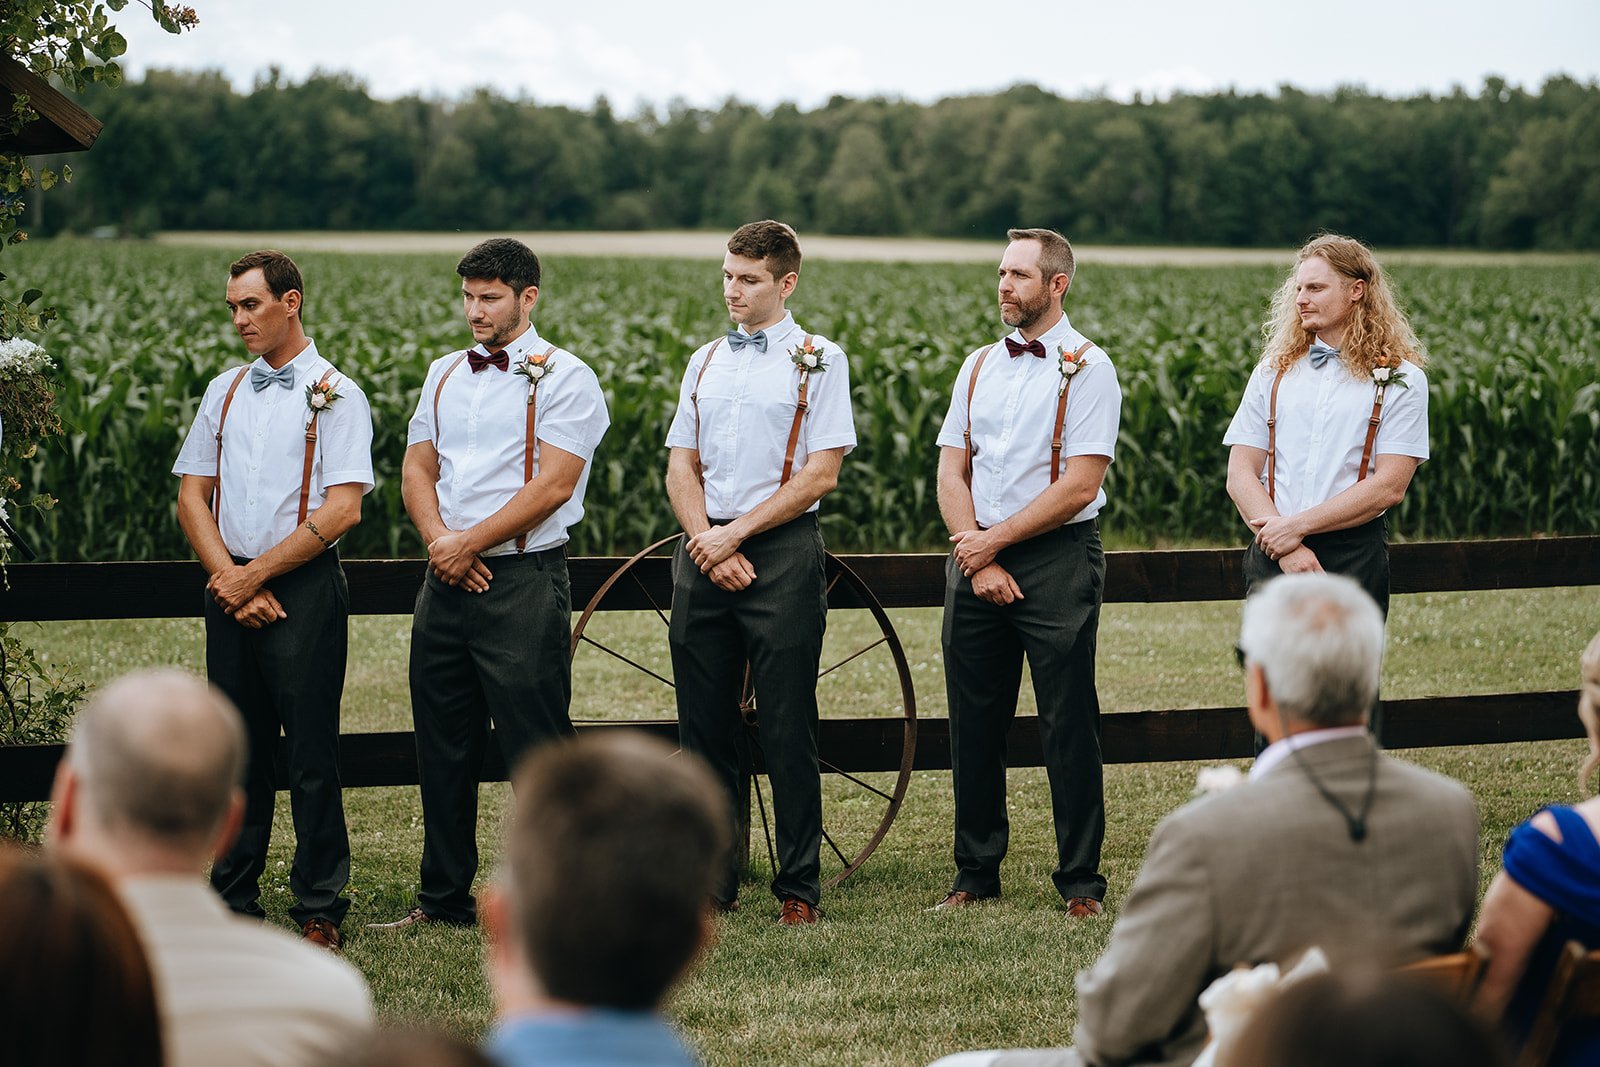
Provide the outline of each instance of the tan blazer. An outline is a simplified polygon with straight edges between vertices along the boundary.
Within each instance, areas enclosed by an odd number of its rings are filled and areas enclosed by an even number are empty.
[[[1477,890],[1478,826],[1473,798],[1461,784],[1389,757],[1379,756],[1377,786],[1365,840],[1352,842],[1345,820],[1315,788],[1298,761],[1303,760],[1350,812],[1358,811],[1367,786],[1373,742],[1358,736],[1311,745],[1273,767],[1259,778],[1191,803],[1164,819],[1152,837],[1144,865],[1122,908],[1107,949],[1094,965],[1078,975],[1076,1049],[1005,1053],[996,1062],[1005,1066],[1086,1063],[1101,1067],[1129,1064],[1189,1065],[1207,1041],[1198,995],[1216,978],[1239,965],[1290,964],[1308,947],[1320,946],[1334,966],[1357,961],[1386,967],[1461,948],[1470,923]]]

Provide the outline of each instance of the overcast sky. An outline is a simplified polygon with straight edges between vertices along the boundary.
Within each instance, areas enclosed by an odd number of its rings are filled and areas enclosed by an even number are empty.
[[[133,76],[150,67],[221,69],[241,89],[272,65],[297,80],[316,70],[353,72],[378,96],[458,97],[489,84],[503,95],[585,107],[604,94],[620,113],[677,99],[712,106],[731,96],[767,107],[786,100],[812,107],[834,94],[895,96],[924,101],[1031,82],[1068,96],[1102,91],[1115,97],[1227,88],[1271,90],[1284,82],[1312,92],[1354,83],[1390,95],[1478,88],[1489,73],[1532,88],[1556,72],[1588,80],[1600,78],[1600,1],[1528,0],[1512,4],[1482,0],[1316,0],[1090,3],[1068,0],[1018,2],[825,0],[756,4],[748,0],[602,0],[586,3],[439,3],[435,0],[194,0],[202,25],[178,38],[166,35],[134,4],[117,17],[131,45],[124,64]]]

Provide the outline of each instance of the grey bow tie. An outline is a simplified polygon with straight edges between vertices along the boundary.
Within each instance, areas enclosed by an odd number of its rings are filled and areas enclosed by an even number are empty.
[[[747,334],[736,328],[730,330],[727,335],[731,350],[736,352],[747,346],[754,346],[763,353],[767,350],[768,338],[764,330],[759,331],[753,335]]]
[[[1328,360],[1337,358],[1340,350],[1328,346],[1320,342],[1315,342],[1310,346],[1309,355],[1311,364],[1314,369],[1320,369]]]
[[[276,370],[270,370],[264,365],[259,363],[252,366],[250,376],[251,385],[256,392],[262,391],[271,384],[275,383],[286,389],[292,389],[294,382],[294,374],[292,366],[287,365]]]

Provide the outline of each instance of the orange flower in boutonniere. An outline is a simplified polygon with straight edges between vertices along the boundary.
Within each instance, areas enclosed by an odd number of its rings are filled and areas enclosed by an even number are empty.
[[[1398,385],[1403,388],[1409,388],[1409,384],[1405,379],[1405,374],[1399,370],[1399,360],[1386,353],[1381,353],[1376,358],[1371,374],[1373,380],[1380,392],[1388,385]]]
[[[820,345],[814,343],[798,345],[790,352],[791,361],[804,374],[827,371],[828,366],[823,359],[823,351]]]
[[[516,373],[526,378],[529,382],[527,402],[531,404],[534,400],[539,383],[554,370],[553,361],[547,353],[542,353],[535,355],[530,355],[518,362],[514,369]]]
[[[1058,367],[1062,380],[1061,384],[1058,390],[1058,396],[1066,389],[1068,381],[1086,365],[1086,352],[1082,355],[1063,344],[1058,347]]]

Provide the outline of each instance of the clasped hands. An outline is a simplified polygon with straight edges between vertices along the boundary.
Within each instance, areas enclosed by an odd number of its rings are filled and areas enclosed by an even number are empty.
[[[271,590],[262,587],[246,566],[232,564],[219,570],[211,576],[206,585],[207,591],[228,616],[247,628],[259,629],[288,617],[286,612]]]
[[[473,593],[486,593],[493,574],[473,548],[466,532],[447,531],[427,544],[429,569],[445,584],[462,588]]]
[[[1012,575],[994,561],[998,551],[1005,546],[1003,539],[992,530],[975,529],[956,533],[949,538],[956,545],[953,551],[956,564],[964,576],[970,578],[974,595],[987,602],[1002,606],[1024,598],[1022,591]]]
[[[1323,570],[1314,552],[1303,544],[1303,534],[1293,516],[1265,516],[1247,521],[1255,535],[1256,543],[1268,558],[1278,562],[1283,573],[1319,572]]]
[[[756,572],[747,558],[738,550],[744,538],[729,524],[713,526],[686,541],[686,550],[693,561],[715,586],[728,591],[740,591],[750,586],[756,579]]]

